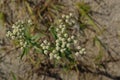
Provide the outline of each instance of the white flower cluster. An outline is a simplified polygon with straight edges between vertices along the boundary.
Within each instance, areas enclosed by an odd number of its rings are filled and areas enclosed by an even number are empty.
[[[69,25],[70,26],[74,25],[76,21],[75,22],[75,18],[74,18],[72,13],[68,13],[70,14],[68,15],[63,14],[62,16],[62,20],[59,20],[59,22],[63,21]]]
[[[19,44],[19,45],[21,48],[21,49],[25,48],[28,44],[28,43],[25,39],[25,25],[26,23],[22,21],[19,20],[19,21],[12,25],[12,30],[11,31],[7,31],[6,36],[13,40],[17,40]],[[27,24],[31,25],[32,24],[31,20],[28,20]]]
[[[49,42],[46,40],[44,40],[42,44],[41,42],[41,45],[40,45],[45,55],[48,55],[50,46],[50,42]]]
[[[54,58],[59,60],[61,58],[60,55],[61,54],[65,54],[67,50],[73,50],[70,48],[74,48],[72,46],[76,44],[77,44],[77,40],[76,40],[74,35],[69,36],[69,34],[67,32],[67,26],[71,26],[71,25],[75,24],[75,20],[72,19],[72,17],[73,17],[71,13],[68,15],[62,15],[62,18],[64,19],[60,19],[59,22],[58,27],[55,27],[57,36],[57,38],[55,42],[55,47],[53,51],[49,54],[50,58],[50,59],[54,59]],[[75,48],[76,52],[71,51],[72,53],[76,53],[74,55],[78,56],[82,54],[85,54],[86,53],[85,48],[81,48],[80,46],[77,46],[76,50]],[[64,22],[65,20],[65,24]]]
[[[75,56],[83,55],[86,54],[86,49],[81,47],[82,46],[77,46],[77,52],[75,52]]]
[[[54,58],[59,59],[60,59],[60,55],[58,54],[62,53],[66,53],[64,52],[71,47],[72,41],[74,41],[74,38],[76,37],[72,36],[70,38],[66,31],[66,26],[63,24],[61,24],[61,26],[60,24],[58,28],[56,28],[57,38],[55,42],[55,48],[50,54],[50,59]]]

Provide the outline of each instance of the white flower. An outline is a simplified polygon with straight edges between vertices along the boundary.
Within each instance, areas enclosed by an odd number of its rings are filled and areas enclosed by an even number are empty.
[[[81,54],[83,54],[83,51],[81,50],[78,52]]]
[[[60,52],[63,53],[64,51],[64,49],[61,49]]]
[[[47,44],[47,40],[42,41],[46,44]]]
[[[7,37],[11,37],[12,35],[12,34],[9,30],[6,35]]]
[[[61,25],[63,24],[59,25],[60,30],[63,26]]]
[[[59,46],[61,44],[57,43],[56,42],[56,46]]]
[[[65,15],[63,13],[62,18],[65,18]]]
[[[19,37],[20,38],[22,38],[21,34]]]
[[[18,32],[14,29],[13,32],[14,35]]]
[[[71,38],[68,38],[67,41],[70,42],[71,40]]]
[[[66,15],[66,18],[69,19],[71,17],[68,15]]]
[[[12,39],[15,39],[15,36],[11,36]]]
[[[60,56],[57,56],[56,59],[59,60],[60,60]]]
[[[26,44],[23,44],[23,47],[26,47]]]
[[[55,53],[58,51],[54,50],[51,52]]]
[[[83,48],[80,50],[84,52],[85,50],[85,48]]]
[[[47,45],[50,46],[50,42],[49,41]]]
[[[57,45],[56,50],[59,51],[60,49],[59,45],[58,47]]]
[[[20,45],[23,45],[23,41],[20,41]]]
[[[60,39],[64,42],[65,42],[65,38]]]
[[[46,46],[41,47],[44,49],[46,49]]]
[[[78,48],[80,51],[81,47],[82,46],[77,46],[77,50]]]
[[[66,46],[69,48],[70,47],[70,43],[69,42]]]
[[[69,23],[69,20],[67,19],[64,21],[67,23]]]
[[[20,47],[20,48],[22,51],[24,47]]]
[[[58,27],[56,30],[56,32],[60,31]]]
[[[75,43],[73,44],[77,44],[78,41],[76,40],[72,41]]]
[[[59,39],[58,40],[57,38],[56,43],[59,43]]]
[[[65,46],[65,42],[64,45],[63,43],[61,47],[64,48]]]
[[[65,32],[65,28],[62,28],[62,31],[60,32],[64,33]]]
[[[61,37],[61,34],[57,34],[57,37]]]
[[[54,54],[54,58],[57,58],[57,54]]]
[[[16,27],[14,23],[12,27],[13,28],[15,28]]]
[[[31,21],[29,18],[28,23],[32,23],[32,19]]]
[[[70,17],[74,14],[70,13],[69,13]]]
[[[79,56],[79,52],[76,52],[75,55],[78,56]]]
[[[86,54],[86,51],[84,51],[83,54]]]
[[[62,45],[66,45],[67,42],[63,42]]]
[[[76,36],[71,36],[71,39],[74,39],[75,37]]]
[[[61,23],[62,21],[63,20],[59,19],[58,22]]]
[[[39,46],[43,47],[45,45],[43,43]]]
[[[46,46],[46,49],[49,49],[49,46]]]
[[[67,39],[68,36],[67,32],[66,34],[65,32],[64,37],[66,37]]]
[[[54,57],[53,53],[50,53],[49,56],[50,56],[50,60],[54,58]]]
[[[47,50],[46,50],[44,50],[44,54],[46,54],[47,56],[48,52]]]

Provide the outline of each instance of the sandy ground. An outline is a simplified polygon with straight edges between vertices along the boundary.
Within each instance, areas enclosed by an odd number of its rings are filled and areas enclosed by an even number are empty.
[[[92,7],[92,16],[93,18],[100,27],[104,27],[106,30],[103,34],[105,35],[101,36],[100,37],[100,38],[106,45],[111,52],[110,54],[115,58],[120,58],[120,26],[120,0],[83,0],[87,3]],[[4,41],[9,41],[5,39],[5,27],[1,27],[3,26],[0,22],[0,49],[4,49],[5,50],[0,50],[0,80],[13,80],[12,77],[12,72],[18,77],[20,77],[16,80],[44,80],[45,75],[44,77],[43,75],[39,76],[34,72],[33,74],[32,69],[32,68],[30,64],[27,63],[23,60],[22,62],[19,58],[19,54],[17,50],[17,53],[15,50],[10,52],[12,46],[8,46],[9,43]],[[80,76],[80,80],[120,80],[120,69],[119,71],[120,65],[120,61],[116,62],[111,62],[107,64],[107,72],[109,73],[108,75],[100,74],[101,75],[94,74],[87,72],[81,73]],[[57,79],[53,76],[54,77],[46,77],[45,80],[77,80],[78,74],[74,72],[70,71],[72,72],[67,73],[61,72],[58,73],[58,76],[61,77]],[[1,8],[0,11],[7,13],[11,10],[13,11],[16,10],[12,7],[15,5],[11,5],[14,3],[9,3],[9,7]],[[72,0],[67,3],[65,2],[68,0],[64,1],[66,4],[70,5],[75,1],[80,1],[78,0]],[[11,14],[8,14],[8,20],[9,18],[11,19]],[[16,14],[12,16],[14,18],[15,18],[17,14]],[[5,47],[3,46],[7,46],[7,50],[3,48]],[[12,47],[13,48],[14,50],[14,47]],[[21,9],[20,7],[19,9]],[[8,50],[9,48],[10,50]],[[112,74],[112,78],[111,76]],[[24,16],[24,13],[23,14]]]

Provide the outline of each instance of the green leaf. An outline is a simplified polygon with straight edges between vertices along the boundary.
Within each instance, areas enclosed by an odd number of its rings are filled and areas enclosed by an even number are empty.
[[[87,23],[93,26],[93,27],[99,34],[101,31],[101,30],[96,24],[90,15],[89,16],[90,7],[81,2],[82,3],[77,3],[76,6],[79,11],[79,13],[83,16],[81,17],[85,17],[88,21]]]
[[[29,25],[28,27],[26,23],[25,30],[25,34],[27,38],[31,38],[30,30]]]
[[[51,26],[50,31],[54,39],[57,39],[56,32],[55,33],[55,29],[56,28],[52,27]]]
[[[0,24],[3,25],[5,20],[5,16],[4,13],[0,12]]]
[[[32,40],[37,41],[42,37],[46,35],[42,33],[38,33],[32,37]]]
[[[39,48],[35,46],[34,47],[38,53],[42,53],[42,50]]]
[[[29,48],[24,48],[22,53],[20,57],[22,59],[24,55],[25,55],[29,52]]]
[[[13,79],[13,80],[17,80],[17,79],[14,73],[12,72],[11,72]]]

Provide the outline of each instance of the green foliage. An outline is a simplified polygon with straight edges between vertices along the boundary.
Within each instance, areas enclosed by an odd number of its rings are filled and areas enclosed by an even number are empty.
[[[0,24],[2,24],[2,26],[5,21],[5,17],[4,13],[0,12]]]
[[[12,72],[11,72],[13,79],[13,80],[17,80],[17,79],[14,73]]]
[[[81,21],[86,24],[87,24],[91,25],[99,34],[101,31],[101,30],[96,24],[92,18],[89,13],[91,9],[90,10],[90,6],[86,5],[84,2],[80,2],[76,4],[76,6],[81,16],[82,21],[81,19]],[[86,23],[82,20],[84,19],[82,18],[87,19],[87,22]]]

